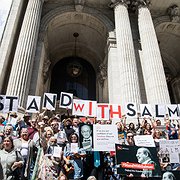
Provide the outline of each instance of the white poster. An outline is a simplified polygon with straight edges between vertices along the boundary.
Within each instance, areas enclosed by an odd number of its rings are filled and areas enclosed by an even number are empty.
[[[115,151],[115,143],[118,142],[118,133],[117,126],[115,125],[93,125],[93,132],[94,130],[93,137],[94,147],[94,151]]]
[[[82,116],[86,116],[87,109],[86,102],[87,101],[83,100],[74,99],[73,102],[73,106],[72,115]]]
[[[61,92],[60,98],[60,102],[59,107],[62,108],[68,109],[72,109],[73,98],[73,94],[64,92]]]
[[[97,107],[97,101],[93,101],[85,100],[86,104],[85,111],[85,116],[90,117],[96,117],[97,115],[97,109],[96,111]]]
[[[157,118],[155,119],[159,118],[157,119],[164,119],[164,118],[166,114],[166,106],[161,104],[155,104],[153,107],[153,116]]]
[[[49,110],[55,110],[56,104],[57,94],[48,93],[44,93],[43,102],[43,108],[45,108]]]
[[[166,160],[168,156],[170,163],[179,163],[180,161],[180,140],[160,140],[160,144],[159,142],[160,148],[161,156],[160,156],[162,160],[161,159],[162,163],[165,158]]]
[[[170,119],[179,119],[179,115],[178,108],[177,104],[169,104],[171,105],[166,105],[167,109],[167,114],[168,114]]]
[[[12,112],[17,112],[18,110],[18,97],[16,96],[6,96],[4,103],[4,106],[3,113]]]
[[[110,104],[109,107],[110,119],[121,119],[122,114],[121,113],[121,106],[118,104]]]
[[[138,146],[151,147],[155,147],[154,139],[153,139],[152,135],[136,135],[138,136],[134,136],[135,145]]]
[[[137,104],[135,103],[127,103],[125,106],[125,113],[127,118],[134,118],[132,119],[137,118]]]
[[[53,150],[53,156],[55,157],[59,157],[60,158],[61,157],[62,147],[55,146]]]
[[[40,108],[41,98],[40,96],[28,96],[26,108],[26,112],[31,113],[35,113],[40,112]]]
[[[97,106],[97,120],[109,120],[109,104],[102,103],[98,103]]]
[[[140,107],[141,117],[152,117],[152,106],[149,104],[140,104]]]
[[[71,152],[76,153],[78,153],[78,148],[79,150],[78,143],[71,143]]]

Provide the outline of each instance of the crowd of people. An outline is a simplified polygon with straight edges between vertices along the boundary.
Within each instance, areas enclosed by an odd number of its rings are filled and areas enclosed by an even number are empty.
[[[117,174],[117,168],[114,154],[110,152],[99,152],[93,151],[88,145],[93,143],[88,134],[92,131],[86,126],[81,125],[97,124],[101,125],[105,124],[109,125],[113,124],[111,120],[97,120],[94,118],[86,118],[82,119],[78,117],[61,115],[59,114],[48,113],[49,109],[32,117],[26,112],[22,117],[18,117],[17,113],[13,112],[8,113],[6,117],[0,114],[0,144],[1,148],[0,153],[0,179],[26,179],[37,179],[48,180],[52,179],[65,180],[69,179],[108,180],[128,178]],[[137,118],[137,122],[127,124],[125,115],[123,118],[115,123],[118,130],[118,143],[130,146],[135,146],[134,136],[139,135],[152,135],[157,149],[157,155],[159,151],[160,153],[159,144],[160,139],[165,139],[169,140],[176,139],[180,139],[180,122],[166,118],[163,123],[159,119],[147,118]],[[168,170],[168,168],[179,170],[180,166],[176,164],[172,164],[168,161],[166,161],[164,156],[164,161],[160,163],[162,170]],[[80,139],[79,135],[80,131],[84,138],[81,145],[87,145],[88,148],[80,148]],[[37,169],[37,173],[34,177],[35,167]],[[163,125],[166,129],[161,129]],[[72,146],[74,151],[72,153]],[[40,149],[41,149],[41,153],[39,154]]]

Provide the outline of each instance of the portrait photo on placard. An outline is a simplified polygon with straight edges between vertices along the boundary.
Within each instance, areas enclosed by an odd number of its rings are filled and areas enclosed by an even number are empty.
[[[156,177],[161,177],[161,171],[159,161],[157,155],[156,148],[154,147],[145,147],[131,146],[116,144],[116,162],[118,167],[117,172],[118,174],[125,175],[131,177],[139,177],[143,178]]]
[[[176,170],[177,171],[162,171],[162,180],[180,180],[180,171]]]
[[[93,125],[87,124],[81,124],[79,127],[79,136],[80,144],[80,148],[82,148],[86,151],[91,151],[93,148]]]

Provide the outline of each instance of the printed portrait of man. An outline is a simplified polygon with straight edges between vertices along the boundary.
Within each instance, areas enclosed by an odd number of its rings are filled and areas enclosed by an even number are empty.
[[[171,172],[165,172],[162,177],[162,180],[175,180],[176,179],[173,173]]]
[[[154,177],[158,176],[158,174],[156,170],[156,164],[152,159],[151,153],[150,152],[148,148],[147,148],[141,147],[143,148],[139,148],[137,151],[136,155],[138,162],[138,163],[143,164],[154,164],[154,170],[143,170],[141,176],[142,177]]]
[[[93,144],[92,135],[92,125],[89,125],[85,124],[81,126],[80,129],[80,142],[81,140],[80,145],[80,147],[87,151],[91,151],[92,149]]]

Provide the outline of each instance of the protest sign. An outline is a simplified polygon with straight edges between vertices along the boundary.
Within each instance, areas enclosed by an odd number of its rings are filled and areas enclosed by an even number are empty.
[[[167,170],[169,171],[162,171],[162,180],[180,180],[180,172],[178,171],[171,171]]]
[[[80,144],[80,148],[82,148],[86,151],[91,151],[93,148],[93,125],[85,124],[83,124],[79,126],[79,136]]]
[[[5,126],[0,126],[0,132],[1,134],[4,130]]]
[[[161,175],[161,171],[159,161],[157,157],[156,147],[143,147],[131,146],[116,144],[116,163],[118,167],[117,170],[118,174],[130,176],[135,177],[160,177]]]
[[[166,106],[165,105],[157,104],[153,106],[152,105],[153,111],[153,116],[159,119],[164,119],[166,112]]]
[[[118,104],[111,104],[109,105],[110,119],[120,119],[122,117],[121,110],[121,106]]]
[[[97,120],[109,120],[109,104],[103,103],[98,103],[97,106]]]
[[[73,108],[72,113],[73,115],[82,116],[86,116],[86,111],[87,113],[86,107],[87,109],[86,105],[86,101],[77,99],[74,99],[73,102]]]
[[[167,114],[168,114],[170,119],[178,119],[179,117],[179,113],[180,113],[178,109],[178,106],[176,104],[172,104],[170,105],[166,105],[167,109]]]
[[[26,112],[31,113],[36,113],[40,111],[40,105],[41,97],[39,96],[28,96],[28,98],[26,108]]]
[[[180,161],[180,140],[160,140],[159,144],[160,146],[160,161],[163,163],[167,162],[174,163],[179,163]]]
[[[117,126],[115,125],[95,125],[93,126],[94,136],[93,134],[94,140],[93,138],[94,146],[94,151],[115,151],[115,142],[119,141],[118,140],[118,133]]]
[[[44,93],[43,104],[43,108],[45,108],[49,110],[55,110],[56,104],[57,94],[48,93]]]
[[[136,135],[138,136],[134,136],[135,145],[138,146],[151,147],[155,147],[154,139],[153,139],[152,135]]]
[[[18,97],[16,96],[8,96],[0,95],[0,112],[6,113],[9,112],[17,112],[18,108]]]
[[[125,107],[125,111],[126,117],[131,118],[137,118],[137,104],[133,103],[127,103]]]
[[[72,109],[73,98],[73,94],[64,92],[61,92],[60,98],[60,102],[59,107],[61,108]]]
[[[140,104],[140,107],[141,117],[152,117],[152,108],[150,104]]]
[[[53,157],[59,157],[60,158],[61,157],[62,147],[54,146],[53,153]]]
[[[78,148],[78,143],[71,143],[71,152],[76,153],[78,152],[79,146]]]

